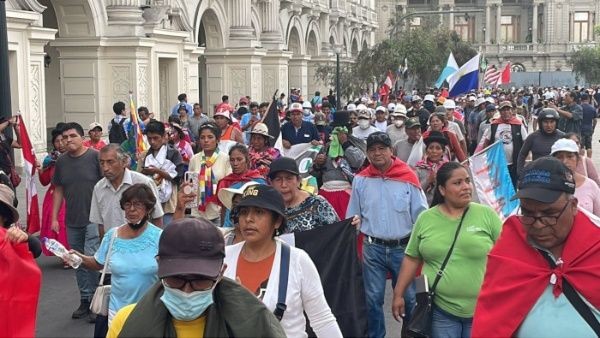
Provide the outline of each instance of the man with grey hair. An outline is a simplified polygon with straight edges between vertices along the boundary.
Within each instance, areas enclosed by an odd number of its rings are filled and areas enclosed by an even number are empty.
[[[154,208],[150,216],[151,222],[158,227],[162,226],[163,209],[158,201],[158,193],[157,188],[152,179],[140,173],[132,171],[127,168],[129,161],[128,155],[122,150],[118,144],[109,144],[100,150],[99,157],[100,168],[104,177],[95,185],[93,192],[89,219],[91,223],[98,224],[101,238],[108,229],[127,223],[124,212],[120,206],[120,201],[122,193],[133,184],[142,183],[148,185],[152,190],[157,200]]]

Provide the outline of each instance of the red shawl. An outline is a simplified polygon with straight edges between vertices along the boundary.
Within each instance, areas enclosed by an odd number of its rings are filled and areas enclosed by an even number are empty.
[[[421,187],[418,178],[413,170],[404,162],[400,160],[395,157],[392,157],[393,163],[387,171],[383,173],[376,168],[371,164],[359,173],[358,176],[388,179],[408,183],[413,185],[420,189]]]
[[[28,247],[28,242],[15,244],[6,240],[6,229],[0,227],[0,311],[2,319],[0,321],[0,337],[33,337],[35,333],[36,314],[41,282],[41,272]]]
[[[565,243],[561,259],[565,262],[552,271],[548,263],[539,252],[528,243],[524,229],[517,217],[511,217],[505,222],[500,238],[488,256],[487,270],[475,310],[472,332],[472,337],[512,337],[549,283],[552,272],[559,278],[553,290],[556,297],[560,294],[562,286],[562,277],[566,278],[580,294],[596,308],[600,307],[600,292],[598,292],[600,283],[600,228],[590,220],[588,216],[579,211],[575,217],[573,227]]]
[[[491,121],[491,124],[503,124],[518,125],[522,125],[522,124],[521,120],[514,116],[513,115],[509,121],[505,121],[499,118]]]
[[[217,193],[214,195],[217,196],[219,191],[222,189],[231,187],[234,184],[239,182],[243,182],[243,183],[260,179],[264,180],[265,179],[258,170],[254,169],[255,170],[249,170],[242,174],[238,174],[232,173],[226,176],[219,181],[217,187]],[[216,198],[215,200],[222,206],[221,202]]]

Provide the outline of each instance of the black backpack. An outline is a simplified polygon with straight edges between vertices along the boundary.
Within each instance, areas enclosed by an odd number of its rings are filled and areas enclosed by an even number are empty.
[[[109,133],[109,142],[112,143],[120,144],[126,140],[127,136],[123,126],[126,119],[122,118],[119,123],[116,123],[114,117],[111,121],[111,127]]]

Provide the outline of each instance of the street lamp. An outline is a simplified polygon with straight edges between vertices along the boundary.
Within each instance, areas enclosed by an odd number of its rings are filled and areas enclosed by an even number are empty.
[[[340,91],[341,87],[340,86],[340,55],[342,51],[342,47],[338,45],[334,47],[334,50],[336,54],[336,111],[339,111],[341,108],[341,98]]]

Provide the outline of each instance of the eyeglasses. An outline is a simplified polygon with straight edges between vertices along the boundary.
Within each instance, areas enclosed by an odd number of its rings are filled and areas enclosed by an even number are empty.
[[[127,202],[123,203],[123,210],[126,210],[132,208],[130,207],[134,207],[136,209],[141,209],[145,207],[145,204],[141,202],[137,201],[133,201],[135,202]]]
[[[194,279],[190,279],[174,276],[166,277],[162,279],[163,283],[168,287],[182,290],[185,286],[188,282],[193,291],[206,291],[212,289],[220,280],[214,280],[203,278]]]
[[[517,216],[523,225],[530,226],[534,224],[538,220],[543,224],[547,226],[555,226],[558,222],[558,220],[562,215],[566,209],[566,207],[570,204],[570,200],[565,203],[562,209],[557,216],[541,216],[519,215]]]

